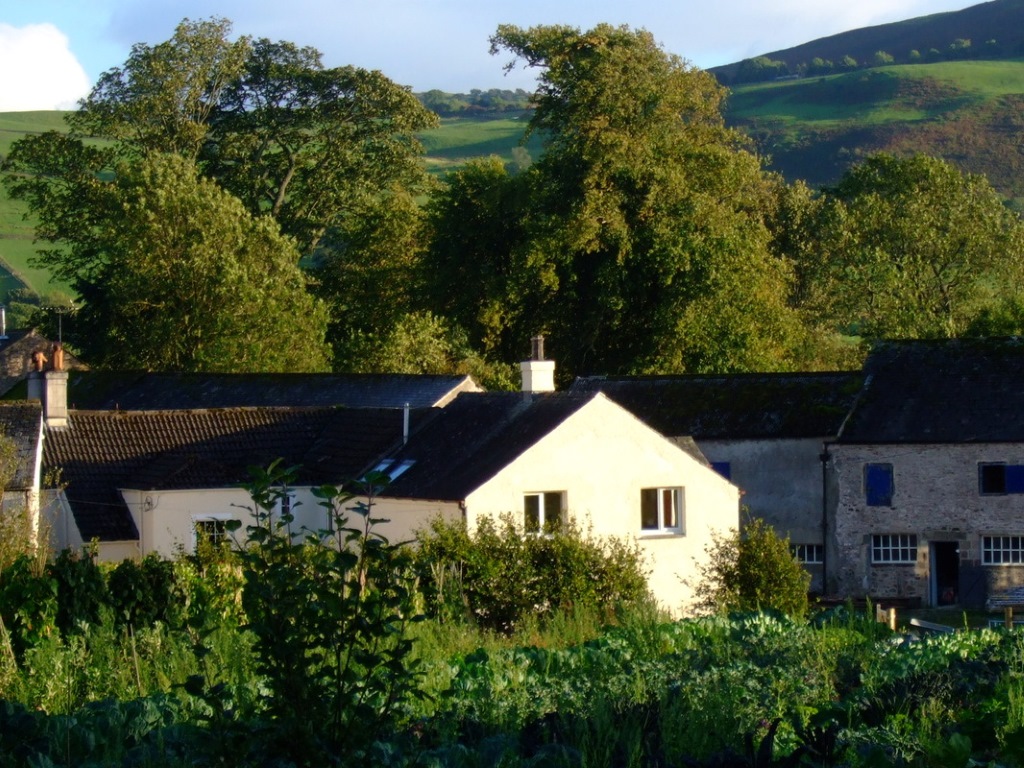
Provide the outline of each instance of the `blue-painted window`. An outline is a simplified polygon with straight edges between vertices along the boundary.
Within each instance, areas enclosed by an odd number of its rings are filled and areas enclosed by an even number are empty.
[[[865,465],[864,477],[866,502],[868,506],[892,506],[892,499],[894,490],[893,471],[892,465],[887,463],[870,463]]]
[[[711,461],[711,466],[715,471],[725,478],[731,480],[731,463],[727,461],[717,461],[719,462]]]
[[[984,495],[1024,494],[1024,465],[1013,465],[1002,463],[980,463],[978,467],[979,477],[979,492]]]

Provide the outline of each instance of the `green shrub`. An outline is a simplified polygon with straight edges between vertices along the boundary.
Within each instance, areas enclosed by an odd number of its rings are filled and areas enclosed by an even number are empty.
[[[87,555],[65,548],[48,567],[48,574],[55,580],[57,587],[57,609],[56,622],[63,636],[82,631],[83,626],[98,622],[102,606],[109,604],[109,595],[103,573],[91,555]]]
[[[407,551],[373,532],[372,491],[387,477],[371,473],[364,486],[372,492],[359,502],[351,494],[330,486],[312,489],[332,521],[329,529],[314,532],[294,530],[292,514],[275,512],[288,493],[296,472],[277,463],[256,471],[249,487],[254,522],[245,529],[250,545],[239,552],[244,578],[242,597],[249,632],[253,634],[257,671],[265,677],[269,693],[264,705],[275,726],[268,752],[284,754],[299,764],[325,764],[327,755],[349,764],[365,759],[375,740],[394,733],[407,707],[418,694],[419,670],[406,627],[414,618],[413,581]]]
[[[790,551],[788,539],[781,539],[770,526],[762,520],[754,518],[741,531],[733,530],[727,535],[714,534],[706,551],[709,556],[706,564],[701,569],[701,579],[696,590],[699,603],[703,608],[713,611],[754,611],[774,609],[793,617],[802,617],[807,614],[810,577]]]
[[[125,559],[109,574],[108,583],[111,604],[119,623],[135,628],[153,625],[157,621],[167,621],[174,613],[172,598],[174,590],[174,564],[153,552],[140,561]]]
[[[611,610],[622,604],[648,599],[646,574],[638,547],[615,538],[600,539],[584,534],[570,522],[546,536],[524,535],[509,514],[497,521],[484,517],[471,535],[462,523],[435,519],[426,531],[420,531],[416,560],[427,613],[439,619],[468,618],[483,628],[509,634],[527,617],[547,619],[560,610],[585,609]]]
[[[19,657],[38,642],[52,634],[56,628],[57,600],[57,584],[54,579],[39,573],[37,559],[31,555],[20,555],[0,573],[0,617],[2,628],[13,651]]]

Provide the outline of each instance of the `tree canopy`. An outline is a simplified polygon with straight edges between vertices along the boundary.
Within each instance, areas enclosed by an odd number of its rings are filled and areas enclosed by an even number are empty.
[[[329,356],[324,340],[327,318],[324,309],[307,290],[294,242],[281,235],[276,224],[268,217],[252,217],[239,202],[210,180],[199,177],[193,163],[176,155],[151,154],[139,163],[119,165],[113,182],[94,179],[84,221],[77,229],[63,228],[67,273],[84,301],[75,323],[68,325],[68,339],[97,365],[127,369],[199,371],[319,371],[328,369]]]
[[[457,320],[506,359],[516,359],[531,332],[547,331],[564,369],[573,372],[633,373],[673,371],[744,370],[786,364],[786,350],[796,325],[787,304],[790,276],[789,265],[768,253],[768,233],[760,214],[767,193],[758,158],[747,151],[741,136],[725,127],[720,110],[724,92],[712,76],[663,51],[648,32],[602,25],[586,32],[562,26],[523,28],[505,25],[492,38],[492,52],[510,51],[514,61],[542,69],[529,131],[545,140],[544,155],[518,177],[506,177],[496,166],[478,165],[454,176],[433,210],[436,240],[427,265],[432,274],[483,276],[479,293],[461,297],[462,281],[439,285],[441,306],[458,308]],[[461,267],[456,261],[459,244],[469,245],[471,255]]]
[[[303,253],[312,252],[327,229],[361,213],[398,187],[420,192],[428,179],[418,159],[420,148],[414,132],[436,125],[436,118],[407,90],[378,72],[351,67],[325,68],[317,49],[263,39],[229,39],[232,24],[222,18],[181,22],[170,40],[154,45],[136,44],[124,65],[105,72],[78,111],[68,116],[72,137],[109,139],[119,155],[169,151],[197,161],[200,170],[242,200],[253,215],[271,214],[285,233],[295,237]]]
[[[231,26],[224,18],[181,22],[170,40],[154,45],[136,44],[124,64],[103,74],[78,111],[68,115],[69,132],[30,136],[15,142],[7,162],[5,184],[13,197],[26,201],[38,221],[37,237],[49,244],[38,261],[72,283],[87,306],[77,322],[115,316],[98,304],[114,297],[113,280],[135,279],[172,281],[163,286],[166,301],[183,305],[187,283],[173,283],[174,270],[132,274],[138,265],[114,250],[129,247],[120,224],[110,214],[117,195],[139,187],[142,177],[157,185],[172,183],[169,175],[151,176],[154,167],[171,168],[173,155],[188,164],[196,193],[216,202],[216,214],[197,216],[180,240],[139,242],[139,251],[177,253],[183,264],[208,258],[188,251],[202,241],[216,242],[229,222],[246,230],[249,241],[234,252],[248,256],[257,228],[263,228],[264,256],[289,254],[295,268],[303,257],[318,270],[319,295],[340,312],[358,303],[358,295],[345,282],[345,275],[380,275],[398,285],[421,246],[421,210],[410,202],[430,187],[414,132],[435,125],[437,119],[407,90],[377,73],[353,67],[324,68],[319,51],[287,42],[229,38]],[[192,354],[157,350],[148,365],[211,365],[205,353]],[[96,347],[100,340],[117,338],[117,331],[97,335],[93,326],[87,336],[93,361],[113,361],[123,350]],[[392,316],[360,312],[377,300],[366,294],[357,310],[365,326],[371,319],[386,325]],[[315,328],[307,343],[318,348],[323,339],[321,309],[308,318]],[[321,351],[301,355],[303,368],[321,368],[326,358]],[[250,290],[261,293],[264,281],[246,267],[234,277],[257,280]],[[285,278],[281,293],[299,299],[292,291],[302,272]],[[160,228],[139,226],[135,236],[160,238]],[[216,274],[199,269],[192,276],[213,280],[208,290],[217,293]],[[342,336],[353,323],[335,322],[331,330]],[[394,312],[408,311],[408,295],[401,295]],[[207,181],[237,201],[237,207],[215,193]],[[179,193],[185,183],[183,170],[173,180]],[[183,234],[186,222],[168,222],[169,227]],[[200,224],[214,228],[206,238],[198,229]],[[295,308],[313,307],[307,296]],[[239,286],[240,300],[250,288]]]
[[[796,255],[808,304],[823,318],[835,324],[846,324],[868,338],[923,338],[960,336],[980,311],[1020,292],[1024,275],[1024,228],[1016,215],[1005,206],[985,178],[961,172],[943,160],[921,155],[903,158],[880,153],[851,168],[835,188],[827,190],[803,223],[802,252]],[[799,238],[800,227],[792,228],[788,237]]]

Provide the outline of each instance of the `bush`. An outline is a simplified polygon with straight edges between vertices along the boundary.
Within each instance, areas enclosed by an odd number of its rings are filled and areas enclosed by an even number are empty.
[[[707,548],[708,562],[701,570],[701,580],[696,589],[699,603],[703,608],[713,611],[755,611],[773,609],[794,617],[803,617],[807,614],[810,576],[791,553],[788,539],[781,539],[770,526],[761,519],[752,519],[741,532],[733,530],[726,536],[715,534],[711,545]]]
[[[608,611],[622,604],[648,599],[646,574],[638,547],[614,538],[600,539],[585,535],[570,522],[547,536],[525,535],[508,514],[497,521],[483,517],[472,536],[462,523],[436,519],[419,536],[417,568],[428,614],[440,620],[471,619],[482,628],[509,634],[527,617],[548,618],[558,610],[584,608]]]
[[[48,567],[49,576],[56,581],[57,589],[57,625],[64,637],[81,631],[84,626],[97,623],[103,606],[109,603],[109,596],[103,574],[91,553],[85,555],[65,548]]]
[[[124,560],[109,574],[108,583],[111,604],[118,622],[136,629],[146,626],[152,626],[156,621],[167,622],[173,612],[172,597],[175,582],[173,564],[153,552],[140,561]]]
[[[298,764],[324,764],[328,754],[348,765],[362,761],[375,740],[395,732],[409,704],[418,696],[419,669],[406,628],[417,618],[413,610],[412,576],[407,551],[373,532],[373,491],[385,476],[372,472],[365,482],[365,500],[356,500],[350,492],[326,485],[312,491],[329,514],[330,528],[314,532],[295,529],[291,512],[276,512],[294,480],[297,469],[284,467],[277,461],[266,469],[255,469],[248,490],[252,499],[253,522],[246,529],[249,545],[238,553],[244,580],[242,603],[254,641],[256,668],[264,676],[269,694],[264,705],[274,725],[270,753],[281,750]]]

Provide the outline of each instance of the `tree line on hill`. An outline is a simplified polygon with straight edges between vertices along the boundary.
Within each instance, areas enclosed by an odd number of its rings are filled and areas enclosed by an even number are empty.
[[[531,108],[531,93],[519,88],[514,90],[492,89],[487,90],[473,89],[468,93],[449,93],[435,89],[416,94],[416,96],[425,107],[441,117],[470,116],[475,117],[492,115],[499,116],[524,113]]]
[[[87,360],[99,366],[156,370],[467,372],[493,387],[514,385],[513,362],[525,356],[528,337],[545,332],[563,375],[810,370],[857,365],[858,349],[848,339],[1017,332],[1024,321],[1024,227],[982,177],[965,175],[938,158],[875,156],[852,168],[836,188],[814,191],[766,172],[746,137],[723,124],[723,90],[713,76],[664,51],[648,32],[603,24],[586,31],[564,26],[498,27],[491,48],[540,71],[527,133],[542,136],[545,149],[535,162],[508,167],[496,158],[477,160],[435,183],[423,169],[415,134],[438,120],[417,97],[380,74],[352,67],[324,68],[318,50],[285,42],[231,38],[228,20],[183,21],[164,44],[134,46],[125,64],[105,73],[68,122],[69,130],[26,137],[15,144],[5,164],[4,185],[37,217],[42,263],[72,284],[83,305],[63,336]]]
[[[806,76],[821,76],[896,64],[910,64],[941,61],[956,61],[972,59],[996,59],[1005,55],[1003,48],[994,38],[979,46],[974,46],[969,38],[957,38],[942,50],[933,47],[926,50],[910,49],[905,55],[893,54],[883,50],[876,51],[870,58],[859,61],[848,53],[834,60],[818,56],[791,66],[785,61],[762,56],[741,60],[731,77],[723,75],[723,82],[734,85]]]

